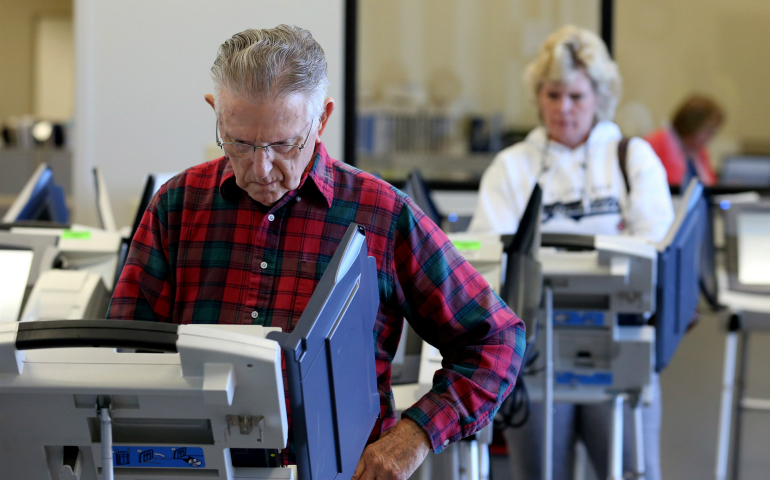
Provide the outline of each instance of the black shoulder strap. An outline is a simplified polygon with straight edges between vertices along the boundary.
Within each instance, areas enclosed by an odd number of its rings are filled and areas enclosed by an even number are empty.
[[[626,188],[626,192],[630,194],[630,186],[627,167],[627,152],[629,141],[632,139],[628,137],[623,137],[618,145],[618,159],[620,168],[622,173]]]

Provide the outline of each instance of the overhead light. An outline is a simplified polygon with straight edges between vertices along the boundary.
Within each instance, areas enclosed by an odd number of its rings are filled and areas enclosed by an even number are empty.
[[[32,135],[35,140],[41,143],[44,143],[50,139],[53,132],[53,125],[48,121],[40,121],[35,123],[32,129]]]

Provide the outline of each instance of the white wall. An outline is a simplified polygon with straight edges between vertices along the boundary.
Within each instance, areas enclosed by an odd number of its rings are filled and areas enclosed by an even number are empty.
[[[75,195],[74,221],[96,225],[94,193],[91,171],[93,166],[101,166],[111,196],[117,225],[128,225],[133,219],[133,208],[149,172],[179,171],[204,161],[206,145],[214,141],[215,116],[202,96],[212,91],[209,73],[219,45],[235,33],[250,28],[268,28],[284,22],[309,29],[325,51],[329,67],[330,95],[338,102],[323,139],[331,155],[342,160],[343,144],[344,0],[223,0],[216,2],[200,0],[111,0],[75,0],[76,96],[76,137],[73,172]]]
[[[766,0],[678,0],[647,0],[617,3],[616,40],[618,62],[624,79],[624,101],[644,104],[650,109],[657,124],[664,124],[683,98],[694,91],[713,96],[726,110],[726,120],[716,139],[710,146],[712,158],[718,163],[722,154],[742,148],[770,153],[770,91],[767,87],[770,82],[770,28],[770,3]]]
[[[359,0],[360,16],[359,29],[358,72],[360,105],[388,105],[390,92],[411,93],[417,108],[440,106],[456,113],[488,115],[502,114],[507,124],[528,128],[538,122],[537,112],[522,81],[524,69],[537,53],[540,45],[551,32],[568,22],[598,32],[601,3],[597,0]]]

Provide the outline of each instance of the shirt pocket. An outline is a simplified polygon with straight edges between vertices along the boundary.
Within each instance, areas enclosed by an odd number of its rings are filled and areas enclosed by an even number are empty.
[[[296,266],[296,273],[293,279],[291,287],[291,306],[289,307],[292,313],[289,323],[293,329],[306,308],[312,295],[328,265],[329,262],[315,254],[302,253]],[[289,279],[285,277],[280,281],[285,282]]]
[[[318,283],[325,272],[328,266],[330,259],[326,259],[316,254],[303,254],[300,259],[299,266],[299,277],[303,279],[314,281],[313,288]]]

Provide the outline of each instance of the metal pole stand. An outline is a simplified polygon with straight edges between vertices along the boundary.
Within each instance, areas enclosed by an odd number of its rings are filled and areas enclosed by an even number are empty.
[[[546,315],[545,322],[545,365],[544,386],[543,390],[544,394],[544,421],[542,457],[542,480],[553,480],[553,416],[554,390],[553,331],[553,291],[551,286],[547,282],[544,286],[544,298]]]
[[[489,446],[492,442],[493,436],[493,424],[491,423],[479,431],[475,435],[476,440],[478,443],[477,455],[478,463],[478,480],[489,480],[491,464],[490,466]]]
[[[98,396],[96,406],[97,417],[100,418],[101,426],[101,440],[102,462],[102,476],[103,480],[114,480],[113,454],[112,447],[112,411],[111,400],[109,396]]]
[[[464,439],[449,446],[441,453],[439,458],[430,455],[413,477],[423,480],[431,479],[438,480],[490,480],[490,470],[489,445],[492,441],[492,423],[480,430],[473,436]]]
[[[719,421],[718,438],[716,457],[716,467],[715,476],[716,480],[726,480],[729,461],[729,455],[734,392],[735,390],[736,362],[738,354],[738,340],[740,328],[740,317],[736,314],[732,314],[728,326],[728,332],[725,339],[725,351]]]
[[[646,477],[645,452],[644,445],[643,422],[642,408],[643,404],[642,397],[642,393],[640,392],[633,403],[634,425],[635,470],[633,473],[633,478],[640,480],[644,480]]]
[[[608,461],[608,480],[623,480],[623,474],[623,415],[624,399],[622,394],[614,394],[611,403],[612,407],[611,418],[610,439],[608,447],[608,452],[609,456]]]

